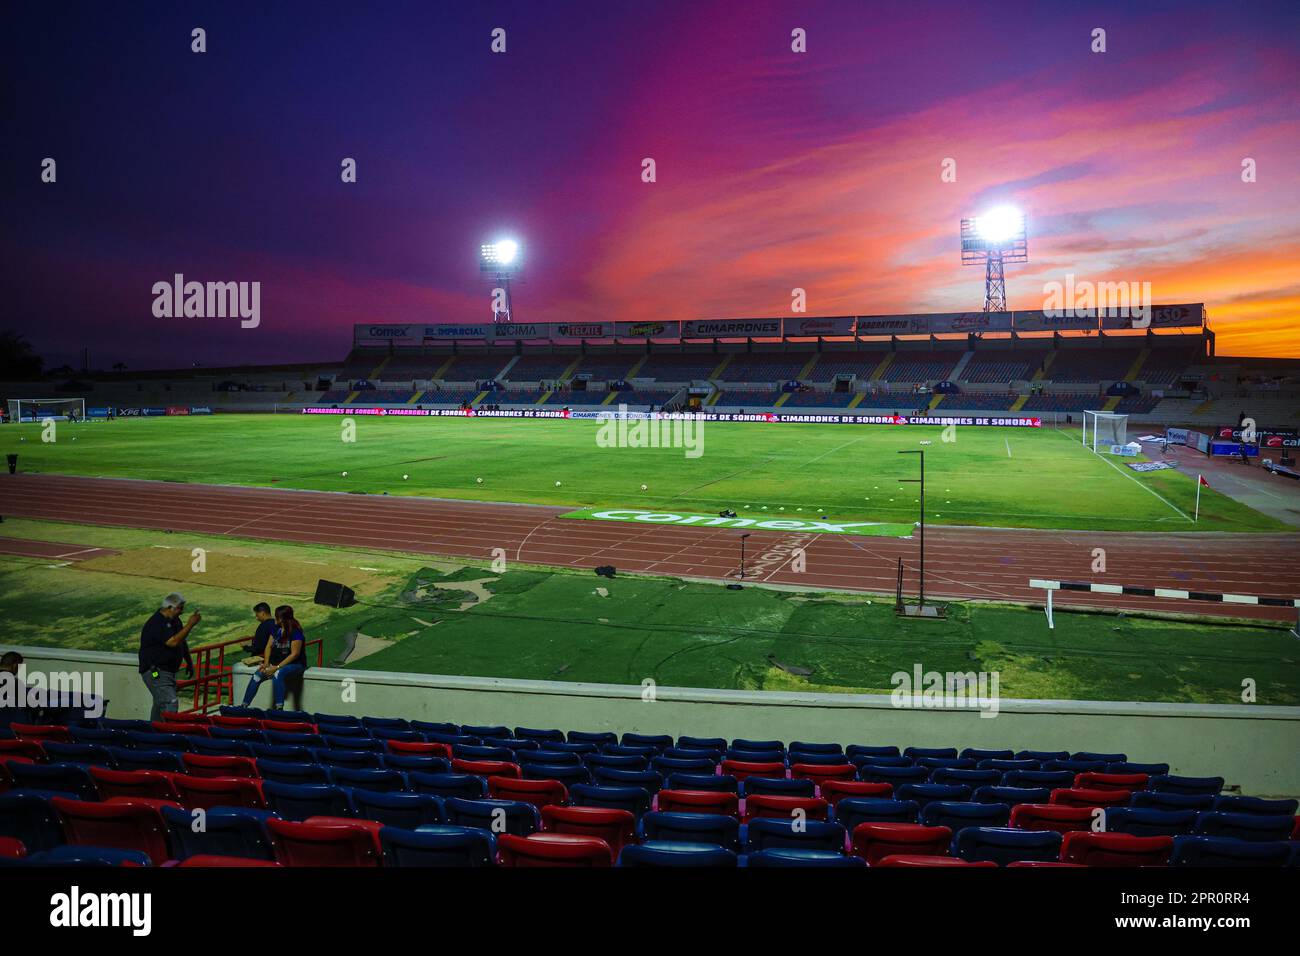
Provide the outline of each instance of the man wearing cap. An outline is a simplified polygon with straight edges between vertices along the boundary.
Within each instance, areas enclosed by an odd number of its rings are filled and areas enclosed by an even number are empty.
[[[180,618],[185,606],[185,600],[179,593],[171,593],[164,600],[159,610],[152,615],[142,629],[139,653],[139,672],[153,700],[150,716],[151,721],[161,721],[163,711],[174,712],[178,709],[176,685],[176,673],[183,662],[192,671],[186,639],[202,617],[197,612],[190,615],[187,624],[181,625]]]

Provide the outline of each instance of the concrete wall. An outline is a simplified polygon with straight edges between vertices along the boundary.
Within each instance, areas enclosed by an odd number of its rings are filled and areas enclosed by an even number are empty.
[[[1222,775],[1228,787],[1256,796],[1300,798],[1300,708],[1233,705],[1001,700],[995,717],[981,717],[977,711],[897,708],[888,696],[729,691],[658,687],[649,702],[642,687],[425,675],[319,668],[311,670],[303,688],[302,709],[319,712],[571,730],[601,730],[869,744],[1121,752],[1138,762],[1168,761],[1172,773],[1191,776]],[[110,717],[147,717],[150,701],[137,672],[136,655],[46,648],[20,648],[29,670],[102,671]],[[248,670],[236,676],[236,697],[242,696]],[[262,688],[257,705],[270,706],[270,689]]]

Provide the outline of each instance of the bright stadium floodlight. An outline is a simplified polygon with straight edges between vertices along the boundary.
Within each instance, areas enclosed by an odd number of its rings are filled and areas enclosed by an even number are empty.
[[[985,313],[1007,311],[1004,270],[1004,262],[1024,262],[1028,260],[1025,214],[1014,206],[1004,205],[993,208],[981,216],[961,220],[961,260],[963,265],[984,264],[986,269]]]
[[[512,238],[502,238],[490,243],[485,243],[480,246],[480,271],[490,278],[499,294],[494,291],[493,300],[493,322],[512,322],[514,317],[511,293],[511,280],[520,270],[520,243]]]
[[[1012,206],[1000,206],[975,219],[976,228],[981,238],[990,243],[1005,243],[1024,231],[1024,215]]]

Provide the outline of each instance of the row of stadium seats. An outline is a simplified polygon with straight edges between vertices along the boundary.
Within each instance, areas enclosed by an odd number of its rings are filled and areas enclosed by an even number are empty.
[[[50,853],[94,858],[91,850],[69,851],[58,837],[137,856],[115,862],[219,864],[233,855],[292,865],[761,865],[948,865],[1064,862],[1083,865],[1284,864],[1295,859],[1296,802],[1220,795],[1223,780],[1170,775],[1168,764],[1130,762],[1125,754],[878,746],[579,732],[485,726],[227,708],[212,717],[172,715],[158,723],[104,719],[70,727],[13,726],[0,745],[0,835],[19,842],[35,863],[59,862]],[[208,831],[200,837],[187,829],[192,809],[208,810]],[[1101,813],[1106,833],[1089,834]]]

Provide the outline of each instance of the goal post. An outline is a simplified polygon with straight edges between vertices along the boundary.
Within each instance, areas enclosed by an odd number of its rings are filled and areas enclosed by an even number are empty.
[[[31,399],[7,399],[8,417],[13,422],[39,422],[46,419],[69,420],[75,417],[78,420],[86,420],[86,408],[84,398],[61,398]]]
[[[1127,441],[1127,427],[1128,415],[1087,409],[1084,414],[1082,442],[1095,453],[1116,445],[1125,445]],[[1088,433],[1091,424],[1091,437]]]

